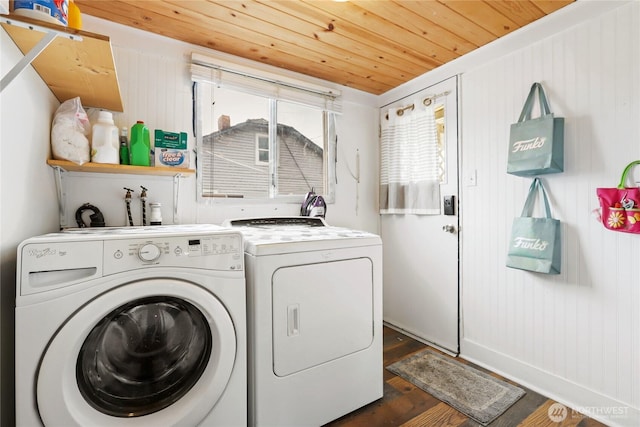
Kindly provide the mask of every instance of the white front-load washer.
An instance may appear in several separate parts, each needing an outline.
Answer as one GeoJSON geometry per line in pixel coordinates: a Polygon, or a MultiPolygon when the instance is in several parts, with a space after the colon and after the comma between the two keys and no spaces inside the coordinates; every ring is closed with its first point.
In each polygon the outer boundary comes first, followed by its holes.
{"type": "Polygon", "coordinates": [[[244,235],[247,288],[249,403],[249,424],[253,426],[320,426],[357,409],[383,396],[382,301],[382,247],[380,238],[375,234],[327,225],[321,218],[293,217],[228,220],[224,224],[241,231],[244,235]]]}
{"type": "Polygon", "coordinates": [[[16,310],[16,420],[18,426],[245,426],[247,422],[246,321],[246,298],[242,234],[211,225],[178,226],[84,229],[49,234],[24,240],[18,247],[16,310]]]}

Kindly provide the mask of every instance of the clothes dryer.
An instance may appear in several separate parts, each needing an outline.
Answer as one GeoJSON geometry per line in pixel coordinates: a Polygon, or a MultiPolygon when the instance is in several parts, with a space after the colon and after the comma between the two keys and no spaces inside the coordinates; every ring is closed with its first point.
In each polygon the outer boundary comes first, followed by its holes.
{"type": "Polygon", "coordinates": [[[319,217],[292,217],[231,220],[224,223],[244,234],[248,305],[249,424],[255,426],[320,426],[382,397],[383,393],[382,330],[382,249],[380,237],[370,233],[329,226],[319,217]]]}
{"type": "Polygon", "coordinates": [[[35,237],[22,242],[18,248],[16,311],[16,417],[18,426],[223,426],[243,426],[247,424],[246,381],[246,300],[242,238],[241,233],[207,225],[81,229],[35,237]]]}

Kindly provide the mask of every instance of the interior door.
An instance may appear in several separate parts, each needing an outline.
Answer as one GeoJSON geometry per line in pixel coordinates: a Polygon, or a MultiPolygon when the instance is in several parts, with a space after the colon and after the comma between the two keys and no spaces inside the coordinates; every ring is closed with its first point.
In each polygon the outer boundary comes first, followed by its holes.
{"type": "Polygon", "coordinates": [[[380,121],[385,120],[388,108],[403,107],[417,99],[422,99],[436,95],[436,119],[438,124],[442,171],[440,187],[441,213],[436,215],[381,215],[381,236],[383,241],[384,305],[383,316],[386,323],[426,342],[453,353],[459,353],[459,237],[458,161],[457,81],[454,77],[380,108],[380,121]]]}

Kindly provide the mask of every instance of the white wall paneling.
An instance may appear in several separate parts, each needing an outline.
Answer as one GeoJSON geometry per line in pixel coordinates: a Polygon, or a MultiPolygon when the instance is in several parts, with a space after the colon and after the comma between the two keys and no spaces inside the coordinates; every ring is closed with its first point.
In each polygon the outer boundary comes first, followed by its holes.
{"type": "MultiPolygon", "coordinates": [[[[192,130],[191,83],[188,64],[191,53],[196,51],[225,60],[286,75],[314,83],[325,83],[293,73],[262,65],[98,19],[87,15],[82,21],[86,30],[110,36],[125,112],[114,114],[114,121],[118,127],[130,127],[138,120],[143,120],[151,130],[184,131],[189,134],[189,149],[195,148],[192,130]]],[[[327,218],[331,224],[378,232],[378,219],[375,209],[377,193],[377,167],[366,166],[370,164],[377,165],[376,121],[375,96],[348,88],[341,88],[345,105],[343,113],[338,120],[339,139],[338,154],[336,203],[329,205],[327,218]],[[358,185],[349,173],[349,167],[354,171],[357,152],[363,164],[358,185]]],[[[67,225],[75,225],[74,212],[83,203],[90,202],[103,210],[109,227],[126,225],[123,185],[135,189],[134,199],[139,198],[141,184],[149,189],[149,201],[160,201],[163,206],[163,221],[168,224],[174,223],[172,213],[173,179],[130,175],[106,175],[82,173],[65,174],[65,202],[67,225]]],[[[213,205],[197,205],[196,200],[196,178],[194,174],[180,179],[177,223],[221,223],[225,218],[273,215],[295,215],[299,213],[299,204],[216,201],[213,205]]],[[[49,154],[42,153],[38,159],[30,158],[30,162],[47,173],[47,184],[54,185],[52,169],[43,164],[49,154]]],[[[48,130],[51,112],[46,111],[46,120],[40,120],[47,128],[38,142],[48,151],[48,130]]],[[[21,138],[25,133],[12,128],[8,138],[21,138]]],[[[192,153],[191,164],[195,166],[195,158],[192,153]]],[[[7,102],[18,102],[7,96],[7,102]]],[[[89,110],[91,118],[96,110],[89,110]]],[[[29,194],[25,189],[20,194],[29,194]]]]}
{"type": "MultiPolygon", "coordinates": [[[[185,131],[189,136],[189,149],[195,148],[192,126],[191,82],[188,65],[191,53],[195,51],[230,62],[278,73],[315,83],[327,83],[282,70],[255,63],[87,16],[84,23],[87,30],[110,35],[125,109],[123,113],[114,115],[116,125],[130,127],[138,120],[144,120],[150,130],[185,131]]],[[[376,119],[375,96],[351,89],[340,87],[344,100],[344,110],[338,121],[339,134],[336,202],[328,206],[327,220],[332,224],[378,232],[378,219],[373,208],[376,199],[377,167],[363,167],[360,183],[357,187],[348,172],[348,167],[355,168],[355,156],[358,151],[362,161],[378,164],[375,126],[352,126],[353,123],[369,123],[376,119]],[[356,197],[364,209],[356,210],[356,197]]],[[[163,205],[163,221],[173,224],[170,205],[165,206],[165,200],[171,200],[174,182],[170,179],[147,178],[143,176],[99,177],[82,174],[70,174],[67,180],[74,194],[67,194],[68,215],[72,216],[76,208],[90,197],[95,205],[108,211],[108,225],[125,225],[123,182],[135,190],[138,198],[141,184],[153,191],[148,193],[150,201],[159,200],[163,205]],[[91,191],[80,191],[90,183],[91,191]]],[[[228,218],[276,215],[298,215],[299,205],[273,202],[263,203],[240,201],[217,200],[211,205],[196,204],[196,176],[180,178],[178,223],[220,223],[228,218]]],[[[195,165],[195,158],[192,153],[191,166],[195,165]]]]}
{"type": "MultiPolygon", "coordinates": [[[[130,128],[139,120],[144,121],[150,131],[152,140],[155,128],[173,132],[187,132],[190,151],[195,146],[191,121],[192,114],[190,77],[187,72],[187,65],[183,56],[170,51],[143,49],[135,44],[126,45],[114,44],[113,50],[125,112],[113,114],[116,126],[130,128]]],[[[82,173],[69,173],[64,176],[67,225],[76,226],[74,214],[77,208],[87,202],[95,205],[103,212],[108,226],[127,226],[124,197],[126,192],[123,187],[134,189],[132,209],[139,204],[141,186],[148,188],[148,202],[161,202],[163,224],[195,222],[195,175],[180,178],[177,220],[174,220],[173,209],[174,192],[173,179],[168,177],[82,173]]],[[[134,225],[142,225],[138,208],[134,208],[134,225]]],[[[195,166],[195,158],[192,154],[189,166],[195,166]]],[[[93,119],[95,112],[92,108],[89,112],[93,119]]]]}
{"type": "Polygon", "coordinates": [[[578,407],[596,407],[592,415],[613,424],[638,425],[640,409],[640,236],[619,234],[607,230],[596,221],[592,212],[598,205],[596,187],[615,187],[625,165],[640,158],[640,55],[640,3],[633,2],[582,24],[571,28],[468,71],[462,75],[462,176],[477,171],[477,186],[462,186],[463,214],[463,249],[462,258],[463,326],[462,355],[511,376],[560,400],[578,407]],[[519,215],[531,180],[506,174],[507,148],[510,124],[516,121],[533,81],[542,82],[554,113],[565,118],[565,173],[542,176],[552,199],[554,216],[562,221],[563,243],[561,276],[548,276],[505,268],[507,244],[513,217],[519,215]],[[627,416],[606,415],[606,407],[626,407],[627,416]]]}

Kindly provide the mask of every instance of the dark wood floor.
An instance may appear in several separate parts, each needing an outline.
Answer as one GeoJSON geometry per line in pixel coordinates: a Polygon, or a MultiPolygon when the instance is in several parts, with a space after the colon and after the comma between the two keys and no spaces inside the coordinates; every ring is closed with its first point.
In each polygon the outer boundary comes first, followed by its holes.
{"type": "MultiPolygon", "coordinates": [[[[384,397],[325,426],[326,427],[359,427],[402,426],[410,427],[427,426],[477,427],[482,425],[399,377],[384,369],[384,397]]],[[[531,427],[557,426],[600,427],[605,425],[572,410],[562,423],[553,422],[548,415],[548,409],[555,402],[539,394],[462,359],[456,358],[460,362],[467,364],[501,379],[517,385],[525,390],[526,394],[503,414],[491,423],[490,427],[512,427],[516,426],[531,427]]],[[[387,366],[411,354],[426,348],[428,346],[385,326],[384,331],[384,366],[387,366]]]]}

